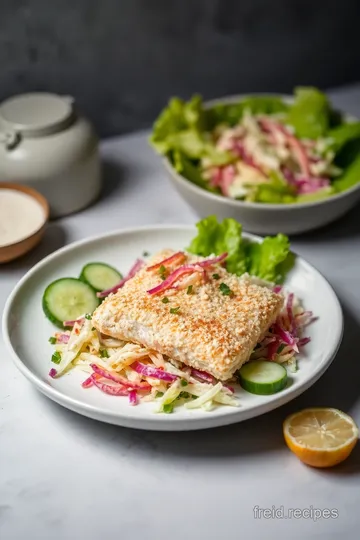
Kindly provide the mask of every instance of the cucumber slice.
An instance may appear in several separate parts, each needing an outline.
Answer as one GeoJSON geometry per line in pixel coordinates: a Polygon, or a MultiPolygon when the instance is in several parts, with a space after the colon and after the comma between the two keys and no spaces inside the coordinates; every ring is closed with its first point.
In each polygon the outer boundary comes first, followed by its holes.
{"type": "Polygon", "coordinates": [[[99,304],[99,300],[96,296],[96,294],[92,287],[80,280],[75,278],[61,278],[51,283],[45,290],[42,301],[43,310],[47,318],[56,325],[63,329],[63,322],[67,320],[74,320],[87,313],[92,314],[99,304]]]}
{"type": "Polygon", "coordinates": [[[93,262],[88,264],[84,266],[81,272],[79,279],[87,283],[97,292],[103,291],[108,289],[114,286],[122,279],[122,275],[114,268],[106,264],[97,262],[93,262]]]}
{"type": "Polygon", "coordinates": [[[259,360],[246,363],[238,372],[239,380],[242,387],[250,393],[261,395],[269,395],[280,391],[287,385],[287,371],[283,366],[274,362],[259,360]]]}

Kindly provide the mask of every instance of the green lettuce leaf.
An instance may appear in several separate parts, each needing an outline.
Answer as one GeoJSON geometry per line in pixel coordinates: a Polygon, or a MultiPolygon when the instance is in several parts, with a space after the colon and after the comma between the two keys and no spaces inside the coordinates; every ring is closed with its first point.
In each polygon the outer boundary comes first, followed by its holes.
{"type": "Polygon", "coordinates": [[[214,254],[219,255],[227,251],[228,255],[227,262],[227,267],[230,272],[240,275],[246,271],[245,253],[242,238],[242,226],[235,220],[230,218],[224,219],[222,223],[219,223],[215,215],[205,218],[197,223],[198,234],[192,241],[188,249],[189,252],[206,257],[214,254]]]}
{"type": "Polygon", "coordinates": [[[308,87],[300,87],[295,89],[295,101],[289,109],[285,122],[293,127],[298,137],[314,139],[325,136],[329,128],[331,117],[331,110],[329,102],[325,94],[316,88],[308,87]]]}
{"type": "Polygon", "coordinates": [[[256,202],[271,203],[273,204],[280,203],[288,203],[295,202],[295,192],[293,188],[277,173],[274,171],[269,173],[269,182],[262,184],[260,184],[256,187],[252,201],[256,202]]]}
{"type": "Polygon", "coordinates": [[[236,125],[241,119],[245,110],[249,110],[252,114],[275,114],[284,112],[288,109],[288,105],[280,98],[276,96],[270,96],[261,95],[257,96],[250,96],[238,102],[225,104],[218,104],[206,110],[205,116],[206,120],[205,122],[208,130],[212,130],[216,125],[225,124],[232,126],[236,125]]]}
{"type": "Polygon", "coordinates": [[[242,238],[242,227],[237,221],[231,218],[225,219],[220,224],[215,216],[210,216],[197,223],[198,234],[192,241],[187,250],[192,253],[206,257],[213,254],[218,255],[228,251],[226,265],[229,272],[241,275],[246,272],[272,282],[281,282],[293,263],[293,256],[290,252],[289,238],[280,234],[275,237],[266,237],[262,243],[250,242],[242,238]]]}
{"type": "Polygon", "coordinates": [[[289,255],[290,247],[289,239],[284,234],[279,234],[274,237],[265,237],[262,243],[249,243],[247,247],[247,270],[250,274],[271,282],[281,282],[284,278],[282,265],[289,255]]]}
{"type": "Polygon", "coordinates": [[[173,148],[169,145],[168,138],[176,133],[189,130],[194,130],[198,132],[203,129],[202,124],[204,119],[203,114],[202,98],[196,94],[190,101],[185,102],[179,98],[172,98],[154,123],[152,134],[149,141],[158,152],[165,154],[173,148]]]}
{"type": "Polygon", "coordinates": [[[276,96],[257,95],[259,96],[250,96],[244,99],[242,102],[244,109],[249,110],[253,114],[260,114],[271,115],[280,113],[285,112],[289,109],[289,105],[283,101],[283,99],[276,96]]]}
{"type": "Polygon", "coordinates": [[[201,170],[196,161],[191,160],[179,150],[172,152],[171,161],[175,169],[178,173],[186,178],[191,182],[200,187],[214,193],[218,193],[221,191],[217,188],[212,188],[209,184],[209,182],[202,177],[201,170]]]}
{"type": "Polygon", "coordinates": [[[339,126],[330,130],[327,134],[327,136],[330,140],[330,148],[337,153],[348,143],[352,140],[356,139],[360,137],[360,122],[356,122],[352,123],[346,123],[339,126]]]}
{"type": "Polygon", "coordinates": [[[242,102],[238,102],[236,103],[222,104],[218,104],[206,110],[206,127],[208,131],[213,130],[217,125],[226,124],[230,126],[236,125],[241,120],[244,111],[244,107],[242,102]]]}
{"type": "Polygon", "coordinates": [[[208,134],[205,130],[206,124],[206,115],[201,96],[194,95],[188,103],[176,97],[170,100],[168,106],[163,110],[154,124],[152,134],[149,140],[152,146],[161,154],[166,155],[173,151],[178,151],[185,155],[191,159],[199,159],[206,156],[215,165],[223,165],[228,163],[234,159],[229,153],[217,151],[208,134]]]}
{"type": "Polygon", "coordinates": [[[332,182],[334,189],[338,192],[345,191],[360,182],[360,136],[358,139],[352,140],[345,144],[341,151],[337,154],[335,163],[342,169],[342,174],[332,182]]]}

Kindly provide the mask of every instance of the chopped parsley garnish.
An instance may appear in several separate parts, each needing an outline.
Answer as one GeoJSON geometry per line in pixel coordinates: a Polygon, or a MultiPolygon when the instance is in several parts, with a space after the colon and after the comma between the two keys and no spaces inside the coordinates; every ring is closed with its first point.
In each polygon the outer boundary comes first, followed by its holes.
{"type": "Polygon", "coordinates": [[[49,339],[49,343],[53,345],[56,344],[57,340],[55,337],[51,336],[49,339]]]}
{"type": "Polygon", "coordinates": [[[105,349],[101,349],[100,352],[100,357],[103,358],[109,358],[109,354],[107,350],[105,349]]]}
{"type": "Polygon", "coordinates": [[[143,253],[143,257],[147,257],[151,254],[149,252],[145,251],[143,253]]]}
{"type": "Polygon", "coordinates": [[[284,344],[280,344],[280,345],[277,350],[277,354],[280,354],[282,352],[286,345],[284,344]]]}
{"type": "Polygon", "coordinates": [[[94,327],[93,326],[91,330],[94,331],[97,329],[94,327]]]}
{"type": "Polygon", "coordinates": [[[181,387],[182,385],[183,387],[188,385],[188,382],[186,380],[182,379],[181,379],[180,383],[181,387]]]}
{"type": "Polygon", "coordinates": [[[163,407],[163,411],[164,413],[168,413],[168,414],[173,412],[174,405],[171,403],[167,404],[164,404],[163,407]]]}
{"type": "Polygon", "coordinates": [[[162,280],[165,280],[166,278],[166,267],[163,265],[161,265],[159,269],[159,274],[162,280]]]}
{"type": "Polygon", "coordinates": [[[211,276],[216,280],[220,279],[220,275],[217,273],[215,273],[211,276]]]}
{"type": "Polygon", "coordinates": [[[92,319],[92,316],[90,314],[86,314],[85,317],[85,319],[90,320],[92,319]]]}
{"type": "Polygon", "coordinates": [[[221,283],[219,287],[220,290],[223,295],[225,295],[229,296],[233,294],[232,290],[230,288],[227,284],[223,283],[221,283]]]}
{"type": "Polygon", "coordinates": [[[164,394],[164,392],[158,391],[157,392],[155,397],[158,398],[162,397],[164,394]]]}
{"type": "Polygon", "coordinates": [[[192,294],[193,289],[193,285],[189,285],[187,288],[187,294],[190,295],[192,294]]]}
{"type": "Polygon", "coordinates": [[[61,353],[59,351],[55,351],[52,356],[51,361],[56,364],[60,364],[61,360],[61,353]]]}
{"type": "Polygon", "coordinates": [[[187,392],[181,392],[180,395],[181,398],[188,399],[190,398],[190,394],[187,392]]]}
{"type": "Polygon", "coordinates": [[[178,314],[180,309],[180,306],[178,306],[174,308],[170,308],[170,313],[173,314],[178,314]]]}
{"type": "Polygon", "coordinates": [[[161,301],[163,301],[161,302],[165,304],[169,303],[169,298],[165,296],[166,297],[163,297],[161,301]]]}

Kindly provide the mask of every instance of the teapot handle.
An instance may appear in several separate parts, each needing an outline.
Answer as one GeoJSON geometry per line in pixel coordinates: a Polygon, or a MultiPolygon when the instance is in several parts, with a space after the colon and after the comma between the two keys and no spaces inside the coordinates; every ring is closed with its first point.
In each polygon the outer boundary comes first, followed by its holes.
{"type": "Polygon", "coordinates": [[[6,150],[12,150],[20,143],[21,137],[19,133],[14,131],[8,131],[4,132],[0,132],[0,144],[3,145],[6,150]]]}

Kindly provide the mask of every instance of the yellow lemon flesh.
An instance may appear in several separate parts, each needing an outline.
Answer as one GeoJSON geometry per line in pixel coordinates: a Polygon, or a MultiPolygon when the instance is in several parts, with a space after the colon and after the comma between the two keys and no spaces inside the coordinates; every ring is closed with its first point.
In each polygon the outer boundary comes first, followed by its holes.
{"type": "Polygon", "coordinates": [[[293,414],[286,418],[283,425],[283,432],[286,443],[291,451],[302,461],[308,465],[315,467],[330,467],[338,464],[345,460],[350,454],[356,444],[359,434],[359,430],[353,419],[346,414],[339,410],[331,408],[309,408],[293,414]]]}

